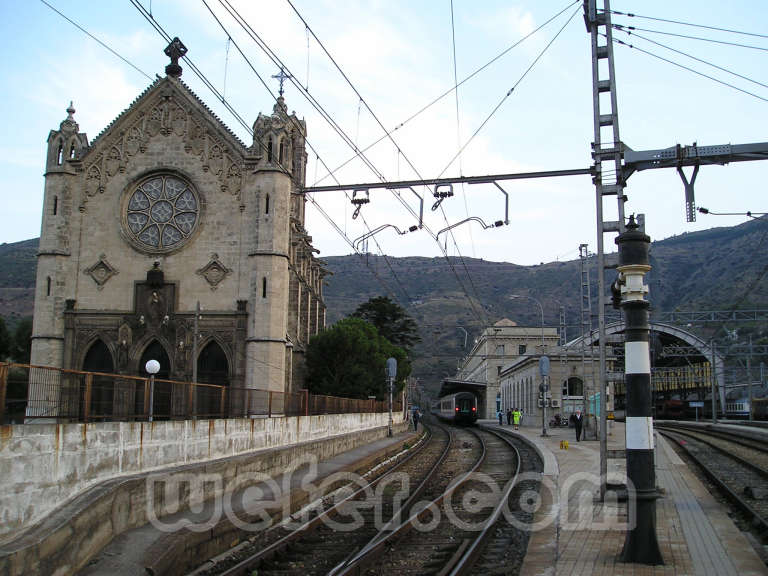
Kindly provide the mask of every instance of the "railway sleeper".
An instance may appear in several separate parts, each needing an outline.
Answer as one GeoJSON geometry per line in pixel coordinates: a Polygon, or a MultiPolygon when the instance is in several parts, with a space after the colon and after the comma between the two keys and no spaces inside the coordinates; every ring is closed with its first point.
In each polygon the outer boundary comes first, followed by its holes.
{"type": "Polygon", "coordinates": [[[759,487],[746,485],[743,490],[743,495],[748,498],[755,500],[764,500],[768,499],[768,488],[761,486],[759,487]]]}

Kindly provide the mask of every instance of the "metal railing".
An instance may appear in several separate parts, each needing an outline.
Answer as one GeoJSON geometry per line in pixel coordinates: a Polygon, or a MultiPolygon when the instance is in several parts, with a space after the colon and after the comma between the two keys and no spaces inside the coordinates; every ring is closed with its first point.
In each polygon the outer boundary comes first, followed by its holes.
{"type": "MultiPolygon", "coordinates": [[[[31,365],[0,362],[0,423],[47,419],[81,422],[104,421],[138,421],[315,415],[322,414],[386,412],[388,408],[385,400],[343,398],[310,394],[306,389],[296,392],[272,391],[126,375],[82,371],[31,365]]],[[[392,411],[402,410],[402,401],[396,401],[392,411]]]]}

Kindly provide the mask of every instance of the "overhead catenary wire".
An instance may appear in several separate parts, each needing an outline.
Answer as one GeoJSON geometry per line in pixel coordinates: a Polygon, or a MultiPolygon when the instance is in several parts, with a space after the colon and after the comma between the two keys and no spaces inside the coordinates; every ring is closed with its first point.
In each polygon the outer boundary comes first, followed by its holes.
{"type": "MultiPolygon", "coordinates": [[[[768,98],[766,98],[732,84],[719,79],[679,63],[671,60],[639,47],[616,38],[612,38],[613,42],[618,45],[637,50],[642,53],[680,68],[692,73],[710,80],[765,102],[768,102],[768,98]]],[[[600,35],[607,39],[605,33],[600,35]]]]}
{"type": "Polygon", "coordinates": [[[764,38],[768,38],[768,35],[759,33],[755,33],[707,25],[697,24],[688,22],[641,15],[633,13],[611,10],[610,13],[613,14],[635,18],[644,19],[676,24],[692,27],[712,30],[748,36],[764,38]]]}
{"type": "MultiPolygon", "coordinates": [[[[310,97],[310,102],[316,110],[334,126],[341,130],[329,114],[315,101],[290,72],[283,62],[253,30],[239,13],[231,5],[227,0],[219,0],[219,2],[267,55],[279,69],[288,72],[288,79],[300,92],[310,97]]],[[[277,98],[236,41],[232,40],[233,44],[247,64],[256,75],[272,98],[277,102],[277,98]]],[[[385,255],[385,259],[396,282],[406,297],[406,302],[411,300],[404,285],[397,276],[385,255]]],[[[225,33],[231,38],[229,32],[226,27],[216,15],[205,0],[202,2],[225,33]]],[[[347,242],[352,244],[346,234],[333,222],[334,229],[341,233],[347,242]]],[[[319,155],[306,138],[306,143],[319,159],[319,155]]],[[[377,239],[374,238],[374,242],[379,250],[383,253],[377,239]]],[[[370,227],[362,216],[362,221],[370,232],[370,227]]],[[[330,221],[326,211],[322,211],[323,216],[330,221]]],[[[319,207],[318,203],[312,199],[313,206],[319,207]]],[[[348,136],[341,131],[344,137],[348,140],[348,136]]],[[[295,183],[300,187],[302,183],[295,183]]],[[[349,194],[345,194],[350,201],[349,194]]]]}
{"type": "MultiPolygon", "coordinates": [[[[453,67],[453,77],[454,85],[458,87],[454,90],[455,100],[457,146],[461,146],[461,129],[460,114],[459,97],[457,63],[455,26],[455,18],[453,0],[450,0],[451,26],[452,53],[453,67]]],[[[464,184],[462,182],[461,189],[465,212],[467,219],[470,215],[467,201],[467,197],[464,184]]],[[[476,252],[471,227],[468,230],[473,256],[476,256],[476,252]]],[[[463,176],[462,160],[460,155],[459,160],[459,175],[463,176]]]]}
{"type": "Polygon", "coordinates": [[[91,38],[114,55],[151,81],[153,81],[153,78],[104,42],[89,32],[83,27],[68,17],[46,1],[47,0],[39,0],[45,5],[60,16],[91,38]]]}
{"type": "MultiPolygon", "coordinates": [[[[208,88],[220,99],[227,109],[247,131],[252,136],[252,130],[245,121],[226,100],[223,96],[199,69],[194,65],[189,57],[185,56],[184,61],[208,88]]],[[[135,0],[130,1],[139,11],[144,17],[166,41],[171,42],[171,37],[155,19],[142,5],[135,0]]],[[[277,100],[264,80],[251,65],[254,72],[272,97],[277,100]]],[[[291,172],[278,163],[281,169],[290,176],[291,172]]],[[[380,280],[382,285],[388,293],[392,294],[384,282],[380,280]]],[[[327,213],[323,212],[324,216],[329,219],[327,213]]],[[[351,244],[351,241],[343,235],[347,241],[351,244]]],[[[396,278],[401,286],[402,288],[402,283],[396,278]]],[[[233,42],[241,53],[238,46],[233,42]]],[[[229,34],[227,38],[232,38],[229,34]]],[[[318,205],[313,200],[313,204],[318,205]]]]}
{"type": "MultiPolygon", "coordinates": [[[[505,49],[490,60],[475,70],[455,85],[449,88],[423,106],[404,120],[367,146],[361,152],[366,152],[384,140],[388,138],[390,134],[400,129],[439,102],[459,87],[473,78],[489,67],[525,41],[541,30],[565,12],[573,5],[581,2],[583,0],[574,0],[530,32],[505,49]]],[[[358,155],[354,155],[348,159],[320,179],[316,179],[312,186],[316,186],[321,182],[342,168],[355,159],[358,155]]]]}
{"type": "Polygon", "coordinates": [[[646,41],[654,45],[691,59],[711,67],[749,82],[768,89],[768,85],[762,83],[721,66],[715,64],[682,51],[663,44],[629,30],[625,26],[615,24],[611,26],[616,30],[623,32],[629,36],[633,36],[646,41]]]}
{"type": "Polygon", "coordinates": [[[468,140],[464,144],[454,157],[453,157],[441,172],[438,178],[444,174],[462,152],[482,130],[529,73],[577,14],[581,9],[581,7],[577,8],[549,42],[539,53],[533,61],[513,85],[506,93],[490,113],[483,121],[468,140]]]}
{"type": "Polygon", "coordinates": [[[676,33],[671,32],[644,28],[613,23],[612,26],[617,27],[626,28],[634,33],[637,31],[686,39],[728,46],[763,51],[768,51],[768,47],[764,47],[715,39],[676,33]]]}
{"type": "MultiPolygon", "coordinates": [[[[304,25],[308,28],[320,47],[326,54],[341,75],[353,91],[363,103],[373,118],[385,134],[385,137],[389,139],[401,153],[402,150],[392,136],[391,131],[388,131],[344,72],[326,48],[294,5],[291,0],[286,0],[304,25]]],[[[425,226],[423,226],[430,234],[434,239],[452,270],[455,270],[451,262],[446,249],[440,243],[435,234],[425,226]]],[[[450,233],[460,261],[466,270],[466,264],[454,236],[453,231],[450,233]]],[[[421,178],[420,173],[406,155],[402,153],[404,159],[415,173],[421,178]]],[[[476,298],[480,300],[471,275],[468,275],[468,280],[473,289],[476,298]]],[[[458,274],[456,274],[457,280],[468,297],[470,296],[458,274]]],[[[484,318],[487,322],[488,318],[482,307],[478,316],[484,318]]],[[[469,301],[474,310],[474,305],[470,297],[469,301]]],[[[406,203],[402,202],[409,210],[410,208],[406,203]]],[[[400,199],[399,195],[395,196],[400,199]]],[[[445,218],[444,210],[443,214],[445,218]]]]}
{"type": "MultiPolygon", "coordinates": [[[[301,21],[309,31],[312,36],[365,107],[382,130],[386,133],[387,130],[346,74],[323,44],[303,17],[290,0],[286,0],[301,21]]],[[[478,317],[488,319],[481,307],[479,315],[473,301],[463,282],[457,273],[445,249],[442,248],[436,236],[427,226],[423,224],[419,218],[422,229],[426,230],[433,238],[440,248],[462,289],[468,295],[468,301],[478,317]]],[[[405,154],[391,135],[387,136],[395,146],[402,154],[403,158],[415,173],[419,174],[417,169],[405,154]]],[[[416,215],[408,203],[403,200],[400,194],[394,194],[395,198],[399,200],[406,208],[410,212],[416,217],[416,215]]],[[[386,180],[384,175],[367,163],[382,181],[386,180]]],[[[356,153],[360,151],[354,144],[352,148],[356,153]]],[[[474,286],[471,276],[469,278],[470,284],[474,286]]],[[[475,296],[479,301],[479,295],[475,291],[475,296]]],[[[225,1],[229,5],[229,0],[218,0],[221,2],[225,1]]],[[[463,258],[459,252],[459,259],[463,261],[463,258]]],[[[365,157],[362,153],[360,157],[365,157]]]]}

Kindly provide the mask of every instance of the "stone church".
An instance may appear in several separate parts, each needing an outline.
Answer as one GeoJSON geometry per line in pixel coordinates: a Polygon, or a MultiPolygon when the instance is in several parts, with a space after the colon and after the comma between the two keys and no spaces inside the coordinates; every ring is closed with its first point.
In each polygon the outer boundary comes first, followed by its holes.
{"type": "Polygon", "coordinates": [[[253,143],[246,145],[182,82],[178,58],[187,50],[179,43],[165,50],[172,59],[164,78],[159,78],[91,142],[79,129],[71,103],[65,120],[48,135],[42,226],[38,259],[31,364],[80,370],[147,376],[144,367],[149,358],[158,360],[161,367],[157,377],[271,391],[296,391],[304,386],[304,351],[309,338],[324,327],[326,311],[322,295],[323,278],[327,273],[305,228],[305,122],[288,112],[281,92],[271,115],[259,115],[253,126],[253,143]]]}

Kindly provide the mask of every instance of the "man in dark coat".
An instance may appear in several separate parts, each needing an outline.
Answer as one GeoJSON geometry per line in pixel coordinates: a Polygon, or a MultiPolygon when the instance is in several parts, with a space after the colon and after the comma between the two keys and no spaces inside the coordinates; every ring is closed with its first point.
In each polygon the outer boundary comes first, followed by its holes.
{"type": "Polygon", "coordinates": [[[583,417],[581,411],[577,410],[575,414],[572,417],[575,429],[576,435],[576,440],[580,442],[582,431],[583,421],[583,417]]]}

